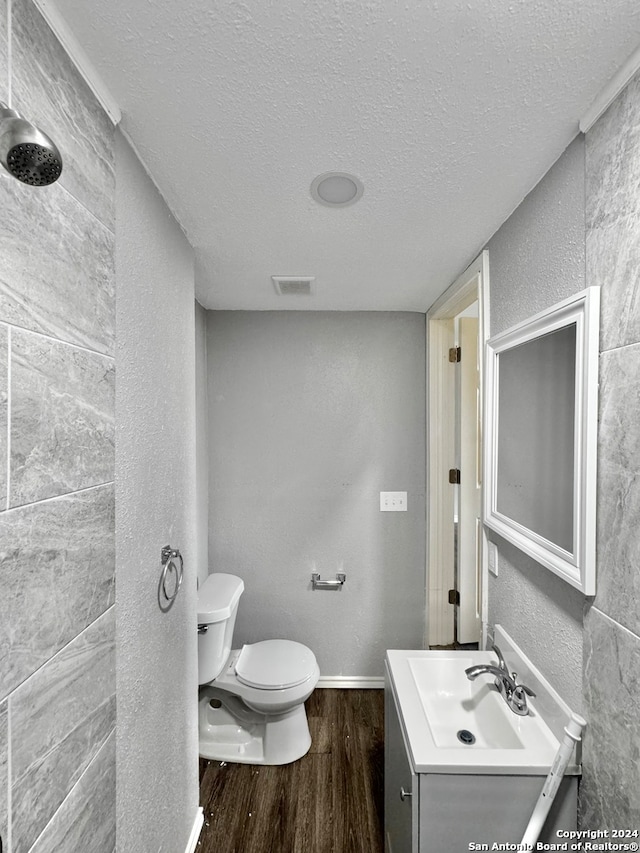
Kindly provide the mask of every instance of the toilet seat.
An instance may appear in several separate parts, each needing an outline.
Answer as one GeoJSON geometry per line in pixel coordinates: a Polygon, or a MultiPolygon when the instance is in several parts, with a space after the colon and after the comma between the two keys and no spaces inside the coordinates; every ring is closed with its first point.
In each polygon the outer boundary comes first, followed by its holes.
{"type": "Polygon", "coordinates": [[[235,673],[238,680],[247,686],[263,690],[280,690],[298,686],[308,680],[316,668],[316,660],[311,650],[302,644],[287,640],[267,640],[251,644],[244,645],[235,665],[235,673]]]}

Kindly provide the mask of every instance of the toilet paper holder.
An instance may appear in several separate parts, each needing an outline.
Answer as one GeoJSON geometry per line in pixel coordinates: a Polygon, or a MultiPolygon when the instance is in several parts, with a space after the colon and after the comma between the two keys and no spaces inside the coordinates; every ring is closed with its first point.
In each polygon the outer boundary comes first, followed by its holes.
{"type": "Polygon", "coordinates": [[[314,571],[311,576],[312,584],[313,589],[341,589],[346,580],[346,574],[342,572],[336,573],[336,580],[321,580],[320,573],[314,571]]]}

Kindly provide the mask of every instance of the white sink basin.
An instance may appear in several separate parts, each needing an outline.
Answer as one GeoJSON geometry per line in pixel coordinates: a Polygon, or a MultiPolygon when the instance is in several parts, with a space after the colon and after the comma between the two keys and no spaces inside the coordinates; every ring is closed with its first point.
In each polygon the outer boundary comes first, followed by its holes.
{"type": "Polygon", "coordinates": [[[426,658],[409,658],[409,665],[432,736],[438,747],[467,749],[471,746],[476,749],[525,749],[518,727],[513,725],[509,715],[516,717],[494,686],[494,677],[482,674],[474,681],[467,680],[465,669],[473,665],[474,661],[470,657],[448,656],[426,658]],[[475,739],[471,744],[468,737],[458,738],[458,732],[469,732],[475,739]]]}
{"type": "Polygon", "coordinates": [[[529,699],[530,713],[524,717],[516,715],[507,705],[494,684],[494,675],[480,674],[473,682],[466,677],[465,669],[475,664],[496,662],[496,654],[488,652],[421,651],[387,651],[387,675],[393,686],[415,772],[508,774],[512,773],[538,775],[550,768],[559,743],[536,706],[536,698],[529,699]]]}

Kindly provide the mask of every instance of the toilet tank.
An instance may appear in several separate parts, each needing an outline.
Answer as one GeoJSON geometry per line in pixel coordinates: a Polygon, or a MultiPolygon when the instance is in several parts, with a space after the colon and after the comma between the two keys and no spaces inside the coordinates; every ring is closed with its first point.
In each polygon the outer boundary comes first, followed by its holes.
{"type": "Polygon", "coordinates": [[[233,575],[222,573],[212,573],[198,590],[198,684],[206,684],[216,678],[222,671],[230,654],[239,599],[244,589],[244,584],[241,579],[233,575]]]}

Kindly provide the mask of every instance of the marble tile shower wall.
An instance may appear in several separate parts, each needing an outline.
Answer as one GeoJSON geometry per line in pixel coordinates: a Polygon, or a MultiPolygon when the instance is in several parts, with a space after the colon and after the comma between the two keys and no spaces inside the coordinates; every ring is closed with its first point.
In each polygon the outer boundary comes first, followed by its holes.
{"type": "MultiPolygon", "coordinates": [[[[60,148],[65,162],[62,180],[48,188],[29,188],[6,176],[0,178],[0,583],[0,833],[4,853],[112,853],[115,849],[114,408],[114,210],[115,176],[113,127],[31,1],[13,0],[13,105],[52,136],[60,148]]],[[[0,0],[0,68],[6,57],[5,0],[0,0]]],[[[0,99],[6,99],[6,82],[0,82],[0,99]]]]}
{"type": "Polygon", "coordinates": [[[587,283],[602,286],[598,512],[598,588],[595,600],[586,607],[584,626],[584,707],[589,724],[584,742],[584,771],[581,789],[581,821],[583,827],[637,829],[640,825],[640,752],[640,537],[640,269],[640,74],[636,76],[586,137],[586,227],[587,283]]]}

